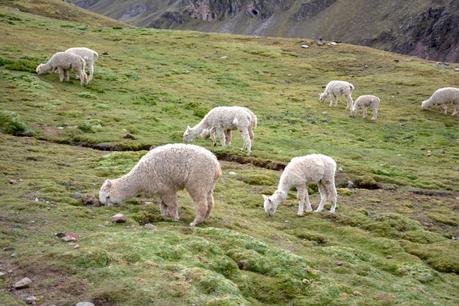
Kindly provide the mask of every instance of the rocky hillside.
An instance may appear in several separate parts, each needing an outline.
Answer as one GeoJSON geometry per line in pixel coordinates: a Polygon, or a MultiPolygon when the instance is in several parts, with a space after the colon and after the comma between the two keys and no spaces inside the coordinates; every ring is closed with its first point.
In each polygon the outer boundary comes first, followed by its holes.
{"type": "Polygon", "coordinates": [[[169,1],[147,0],[122,1],[117,0],[67,0],[81,7],[143,27],[190,29],[203,31],[272,36],[322,38],[329,40],[337,40],[349,43],[365,45],[396,52],[413,55],[429,59],[453,62],[459,62],[459,1],[449,0],[422,0],[404,1],[390,0],[386,1],[368,0],[229,0],[222,1],[210,0],[179,0],[169,1]]]}

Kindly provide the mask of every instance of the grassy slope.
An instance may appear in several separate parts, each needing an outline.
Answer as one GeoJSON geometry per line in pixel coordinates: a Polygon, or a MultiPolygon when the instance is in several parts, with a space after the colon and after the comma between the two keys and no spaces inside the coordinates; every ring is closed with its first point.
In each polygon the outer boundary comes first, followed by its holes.
{"type": "MultiPolygon", "coordinates": [[[[224,162],[224,174],[216,191],[216,208],[207,224],[197,229],[186,227],[194,215],[189,197],[180,193],[182,221],[176,224],[161,220],[156,206],[141,196],[118,208],[85,207],[71,197],[75,192],[94,195],[103,179],[126,173],[144,152],[107,153],[0,134],[0,179],[4,187],[0,192],[1,216],[0,247],[13,246],[18,256],[0,258],[1,269],[13,269],[13,273],[0,281],[7,288],[25,274],[35,281],[29,292],[36,295],[45,303],[70,304],[82,299],[90,299],[100,304],[159,305],[184,304],[369,304],[458,304],[458,270],[457,243],[448,238],[457,234],[457,198],[427,197],[401,191],[340,190],[340,207],[336,216],[311,214],[301,219],[295,216],[295,201],[293,197],[283,204],[274,218],[267,218],[261,210],[261,193],[271,193],[279,176],[277,172],[224,162]],[[73,230],[81,235],[80,248],[76,249],[59,241],[52,233],[73,230]],[[117,226],[109,224],[110,216],[120,210],[130,218],[126,225],[117,226]],[[157,231],[147,231],[141,224],[154,221],[157,231]],[[18,185],[8,185],[8,179],[18,179],[18,185]]],[[[196,123],[207,110],[216,105],[239,104],[249,106],[259,115],[254,154],[256,158],[286,161],[292,156],[313,152],[323,152],[335,157],[346,174],[371,176],[380,181],[430,188],[459,189],[457,171],[457,118],[446,117],[436,112],[419,112],[419,102],[439,86],[459,84],[454,72],[435,68],[428,62],[348,45],[302,50],[295,40],[250,38],[239,36],[105,27],[53,20],[0,7],[0,39],[9,43],[1,46],[0,87],[4,93],[0,101],[2,111],[15,111],[32,129],[35,137],[54,141],[122,144],[131,148],[179,141],[185,125],[196,123]],[[36,64],[54,52],[75,45],[87,45],[103,53],[98,63],[95,81],[84,89],[76,82],[60,84],[56,75],[39,77],[33,73],[36,64]],[[322,85],[333,78],[348,78],[357,86],[356,94],[377,93],[383,100],[381,116],[377,123],[349,118],[341,105],[333,109],[319,103],[317,97],[322,85]],[[138,140],[122,139],[127,132],[134,134],[138,140]]],[[[0,304],[16,304],[20,292],[0,292],[0,304]]],[[[235,136],[235,146],[223,150],[239,155],[240,138],[235,136]]]]}

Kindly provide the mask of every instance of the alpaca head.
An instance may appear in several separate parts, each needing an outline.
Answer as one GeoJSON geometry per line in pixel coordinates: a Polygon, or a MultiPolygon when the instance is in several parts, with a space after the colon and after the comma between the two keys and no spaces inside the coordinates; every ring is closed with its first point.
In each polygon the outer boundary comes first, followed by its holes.
{"type": "Polygon", "coordinates": [[[193,132],[190,126],[187,126],[187,128],[184,133],[183,136],[183,141],[186,143],[191,142],[193,140],[194,136],[193,132]]]}
{"type": "Polygon", "coordinates": [[[264,202],[263,206],[265,211],[268,215],[269,216],[273,216],[277,209],[278,203],[271,195],[271,197],[264,195],[263,196],[264,202]]]}
{"type": "Polygon", "coordinates": [[[323,92],[325,93],[321,93],[319,96],[320,98],[320,102],[324,102],[328,95],[326,94],[328,93],[323,92]]]}
{"type": "Polygon", "coordinates": [[[422,102],[421,105],[421,109],[424,110],[429,109],[432,105],[429,100],[426,100],[422,102]]]}
{"type": "Polygon", "coordinates": [[[45,65],[43,64],[39,64],[36,69],[36,73],[39,75],[44,74],[46,72],[48,72],[44,69],[45,67],[45,65]]]}
{"type": "Polygon", "coordinates": [[[99,192],[99,202],[107,206],[112,206],[113,204],[117,204],[122,202],[122,199],[119,193],[113,185],[114,185],[112,181],[110,180],[106,180],[103,184],[99,192]]]}

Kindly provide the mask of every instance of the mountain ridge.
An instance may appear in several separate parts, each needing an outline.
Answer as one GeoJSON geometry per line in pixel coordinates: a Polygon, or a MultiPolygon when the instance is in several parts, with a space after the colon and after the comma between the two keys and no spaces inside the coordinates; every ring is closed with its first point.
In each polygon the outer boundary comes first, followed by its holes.
{"type": "Polygon", "coordinates": [[[115,1],[101,0],[66,0],[76,5],[119,20],[143,27],[182,29],[188,29],[209,32],[222,32],[240,34],[306,38],[319,38],[375,47],[383,50],[418,56],[427,59],[454,62],[459,62],[459,3],[449,0],[416,0],[408,2],[391,0],[382,2],[373,0],[308,0],[268,1],[236,0],[232,1],[198,0],[177,0],[165,2],[154,0],[115,1]]]}

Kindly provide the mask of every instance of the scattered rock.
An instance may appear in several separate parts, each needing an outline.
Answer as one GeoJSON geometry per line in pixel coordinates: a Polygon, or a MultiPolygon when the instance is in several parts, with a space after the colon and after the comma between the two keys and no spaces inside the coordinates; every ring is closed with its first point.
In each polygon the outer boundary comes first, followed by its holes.
{"type": "Polygon", "coordinates": [[[75,200],[79,200],[83,197],[82,196],[79,192],[75,192],[72,196],[72,198],[77,199],[75,200]]]}
{"type": "Polygon", "coordinates": [[[14,252],[9,256],[13,257],[17,257],[17,253],[15,252],[14,252]]]}
{"type": "Polygon", "coordinates": [[[390,255],[389,255],[385,257],[387,258],[385,259],[392,259],[394,257],[390,255]]]}
{"type": "Polygon", "coordinates": [[[401,60],[395,59],[394,58],[394,62],[399,63],[400,61],[401,60]]]}
{"type": "Polygon", "coordinates": [[[93,303],[89,302],[80,302],[75,305],[76,306],[95,306],[93,303]]]}
{"type": "Polygon", "coordinates": [[[57,237],[66,242],[71,242],[78,241],[79,239],[79,235],[75,233],[71,232],[66,232],[64,233],[60,232],[55,234],[57,237]]]}
{"type": "Polygon", "coordinates": [[[309,279],[304,279],[302,280],[303,284],[304,284],[308,285],[312,283],[311,282],[309,279]]]}
{"type": "Polygon", "coordinates": [[[115,215],[112,218],[112,223],[124,223],[128,220],[127,219],[123,214],[119,213],[115,215]]]}
{"type": "Polygon", "coordinates": [[[235,175],[237,174],[233,171],[231,171],[230,170],[229,175],[235,175]]]}
{"type": "Polygon", "coordinates": [[[154,225],[150,223],[148,223],[144,225],[144,228],[148,230],[156,230],[157,227],[154,225]]]}
{"type": "Polygon", "coordinates": [[[101,54],[103,55],[108,55],[110,54],[106,51],[101,54]]]}
{"type": "Polygon", "coordinates": [[[17,180],[13,179],[11,179],[10,178],[9,183],[15,185],[13,184],[17,184],[17,180]]]}
{"type": "Polygon", "coordinates": [[[81,198],[80,200],[83,205],[88,206],[101,206],[101,204],[98,199],[94,196],[90,195],[88,195],[86,196],[81,198]]]}
{"type": "Polygon", "coordinates": [[[457,236],[452,236],[452,240],[459,240],[459,237],[457,236]]]}
{"type": "Polygon", "coordinates": [[[348,298],[348,294],[346,292],[342,292],[341,294],[340,292],[340,298],[343,299],[347,299],[348,298]]]}
{"type": "Polygon", "coordinates": [[[454,69],[455,72],[459,72],[459,67],[457,68],[454,69]]]}
{"type": "Polygon", "coordinates": [[[223,56],[219,58],[223,59],[227,59],[229,57],[225,56],[223,56]]]}
{"type": "Polygon", "coordinates": [[[432,154],[431,150],[427,150],[427,154],[426,152],[427,156],[429,156],[429,158],[432,154]]]}
{"type": "Polygon", "coordinates": [[[29,296],[25,298],[25,302],[30,305],[35,305],[37,301],[37,298],[34,296],[29,296]]]}
{"type": "Polygon", "coordinates": [[[128,133],[122,137],[125,139],[129,139],[134,140],[138,139],[132,134],[128,133]]]}
{"type": "Polygon", "coordinates": [[[325,111],[320,113],[323,115],[327,115],[329,113],[325,111]]]}
{"type": "Polygon", "coordinates": [[[72,247],[75,249],[79,249],[80,247],[80,245],[78,244],[76,244],[72,247]]]}
{"type": "Polygon", "coordinates": [[[336,264],[336,266],[343,266],[344,264],[344,262],[342,261],[337,261],[336,264]]]}
{"type": "Polygon", "coordinates": [[[302,47],[300,48],[305,48],[305,49],[309,48],[309,45],[304,44],[300,46],[302,47]]]}
{"type": "Polygon", "coordinates": [[[354,183],[350,180],[348,180],[347,183],[347,187],[348,189],[352,189],[354,187],[354,183]]]}
{"type": "Polygon", "coordinates": [[[29,287],[32,282],[32,280],[30,278],[26,277],[22,279],[14,284],[14,288],[17,289],[21,289],[29,287]]]}
{"type": "Polygon", "coordinates": [[[14,247],[10,246],[6,246],[8,247],[3,248],[3,251],[7,252],[10,251],[14,251],[15,250],[14,247]]]}
{"type": "Polygon", "coordinates": [[[449,64],[445,62],[438,62],[434,65],[441,68],[445,68],[449,66],[449,64]]]}
{"type": "Polygon", "coordinates": [[[1,271],[0,272],[0,278],[1,278],[5,277],[6,273],[1,271]]]}
{"type": "Polygon", "coordinates": [[[362,293],[356,290],[355,290],[351,293],[355,296],[362,296],[362,293]]]}

